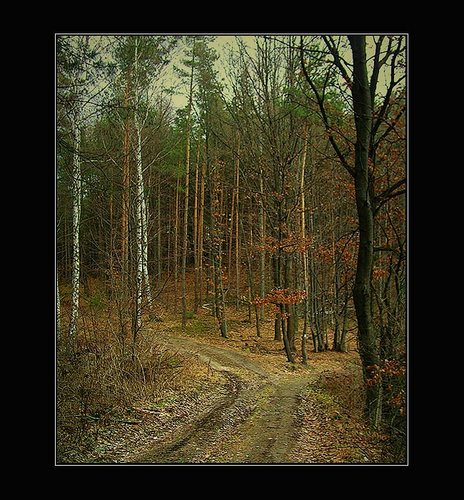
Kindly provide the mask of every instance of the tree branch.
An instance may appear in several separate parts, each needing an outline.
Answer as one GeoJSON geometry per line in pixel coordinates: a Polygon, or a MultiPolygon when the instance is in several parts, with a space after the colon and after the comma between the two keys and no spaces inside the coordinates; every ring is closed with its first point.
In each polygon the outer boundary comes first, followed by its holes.
{"type": "Polygon", "coordinates": [[[375,215],[379,210],[388,200],[406,193],[406,189],[401,190],[397,192],[397,189],[406,183],[406,178],[402,178],[402,179],[392,185],[374,198],[375,212],[374,210],[375,215]]]}
{"type": "MultiPolygon", "coordinates": [[[[302,68],[303,73],[307,82],[311,88],[316,97],[316,100],[322,116],[325,125],[328,130],[332,129],[331,128],[325,108],[324,101],[322,97],[318,91],[314,83],[308,73],[306,67],[304,60],[304,55],[303,38],[301,35],[300,40],[300,61],[302,68]]],[[[350,166],[335,140],[332,135],[329,135],[329,140],[339,159],[344,167],[353,178],[355,175],[354,168],[350,166]]]]}

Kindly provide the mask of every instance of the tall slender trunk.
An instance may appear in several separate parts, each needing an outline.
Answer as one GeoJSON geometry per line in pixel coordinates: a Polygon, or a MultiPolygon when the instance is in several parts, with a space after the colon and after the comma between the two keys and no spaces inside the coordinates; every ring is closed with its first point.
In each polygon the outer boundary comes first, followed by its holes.
{"type": "Polygon", "coordinates": [[[146,264],[147,256],[147,247],[146,208],[143,177],[142,148],[142,126],[139,115],[139,105],[138,56],[138,38],[136,37],[134,68],[135,78],[135,102],[134,125],[136,140],[135,161],[136,159],[136,176],[135,180],[136,186],[135,211],[136,239],[136,297],[135,308],[133,312],[132,337],[132,358],[135,359],[135,353],[137,336],[142,324],[142,312],[144,296],[151,302],[150,289],[148,279],[148,272],[146,264]]]}
{"type": "MultiPolygon", "coordinates": [[[[263,169],[261,166],[260,169],[259,179],[260,185],[260,192],[259,215],[259,225],[260,243],[261,247],[260,252],[260,296],[262,300],[265,295],[265,251],[264,247],[265,239],[265,231],[264,208],[264,188],[263,173],[263,169]]],[[[260,319],[263,320],[265,319],[264,303],[260,307],[260,319]]]]}
{"type": "Polygon", "coordinates": [[[179,194],[180,180],[181,179],[177,178],[176,185],[175,210],[175,221],[174,244],[173,254],[174,260],[174,277],[175,297],[174,304],[177,308],[178,296],[178,277],[179,273],[178,268],[178,246],[180,218],[179,215],[179,194]]]}
{"type": "Polygon", "coordinates": [[[233,241],[235,218],[235,203],[236,199],[235,192],[235,184],[234,186],[231,198],[231,210],[229,216],[226,220],[230,220],[230,224],[228,238],[228,257],[227,266],[229,281],[229,285],[232,281],[232,259],[233,241]]]}
{"type": "Polygon", "coordinates": [[[73,200],[72,205],[73,209],[72,226],[73,241],[72,252],[72,282],[71,315],[69,329],[69,338],[74,343],[77,333],[77,325],[79,308],[80,286],[80,230],[81,208],[81,198],[82,184],[80,158],[81,128],[80,127],[80,112],[75,112],[75,118],[73,126],[74,146],[72,176],[72,196],[73,200]]]}
{"type": "Polygon", "coordinates": [[[192,61],[190,77],[189,98],[187,119],[186,142],[185,173],[184,213],[183,230],[182,268],[181,266],[182,292],[182,331],[186,330],[187,311],[186,282],[186,266],[188,246],[188,218],[189,196],[190,164],[190,147],[191,125],[191,121],[193,97],[193,84],[195,55],[195,39],[194,37],[192,52],[192,61]]]}
{"type": "MultiPolygon", "coordinates": [[[[249,302],[250,304],[255,297],[255,294],[253,282],[252,263],[247,241],[246,240],[243,225],[243,221],[241,218],[239,222],[242,236],[242,239],[244,243],[244,247],[247,264],[247,277],[249,293],[249,302]]],[[[260,322],[258,309],[258,305],[254,302],[253,307],[255,315],[255,321],[256,331],[257,337],[261,337],[260,326],[260,322]]]]}
{"type": "MultiPolygon", "coordinates": [[[[142,219],[142,247],[143,251],[142,256],[143,270],[144,292],[145,297],[149,307],[151,307],[152,303],[152,299],[151,286],[149,277],[148,262],[148,210],[144,187],[143,180],[143,174],[141,178],[142,186],[141,213],[142,219]]],[[[141,145],[141,133],[140,135],[140,147],[141,145]]]]}
{"type": "Polygon", "coordinates": [[[158,289],[161,289],[162,283],[162,231],[161,208],[161,173],[158,177],[157,196],[157,222],[158,220],[157,229],[157,285],[158,289]]]}
{"type": "MultiPolygon", "coordinates": [[[[333,343],[333,349],[337,351],[341,351],[340,332],[339,309],[339,276],[336,243],[335,244],[336,236],[336,228],[337,224],[335,214],[335,207],[332,206],[331,215],[331,223],[332,229],[331,233],[332,239],[332,264],[333,268],[332,287],[332,320],[334,334],[333,343]]],[[[333,164],[332,175],[335,179],[335,164],[333,164]]]]}
{"type": "Polygon", "coordinates": [[[344,302],[342,313],[343,313],[342,320],[342,325],[340,337],[340,352],[347,352],[347,343],[346,339],[347,331],[348,307],[349,300],[350,294],[349,296],[348,286],[346,286],[344,302]]]}
{"type": "Polygon", "coordinates": [[[70,263],[70,249],[68,233],[69,233],[67,216],[65,211],[63,215],[63,226],[64,248],[64,270],[63,277],[68,278],[69,276],[69,269],[71,268],[70,263]]]}
{"type": "Polygon", "coordinates": [[[199,209],[198,204],[199,172],[200,150],[200,141],[197,147],[197,154],[195,166],[195,187],[194,191],[193,230],[193,245],[194,267],[194,313],[197,313],[199,304],[199,289],[198,248],[199,241],[198,240],[198,226],[199,228],[198,219],[198,213],[199,209]]]}
{"type": "MultiPolygon", "coordinates": [[[[121,219],[121,266],[122,292],[123,302],[127,301],[129,279],[128,275],[129,271],[129,213],[130,169],[130,129],[129,118],[127,117],[124,124],[123,156],[122,175],[122,196],[121,219]]],[[[126,109],[129,109],[130,85],[130,74],[128,71],[126,83],[124,103],[126,109]]]]}
{"type": "MultiPolygon", "coordinates": [[[[114,212],[114,206],[113,191],[111,188],[109,199],[109,225],[108,248],[108,253],[109,261],[108,265],[109,279],[110,289],[109,290],[110,300],[113,301],[114,297],[114,212]]],[[[114,172],[111,168],[110,179],[110,185],[113,186],[114,184],[114,172]]]]}
{"type": "Polygon", "coordinates": [[[143,184],[142,169],[141,144],[140,129],[136,119],[135,127],[137,138],[136,163],[136,197],[135,201],[136,237],[136,297],[135,310],[133,314],[133,325],[132,334],[133,338],[132,347],[132,354],[135,358],[135,349],[137,334],[141,327],[142,308],[143,298],[144,266],[144,239],[143,235],[144,225],[143,221],[144,219],[143,205],[142,201],[143,197],[143,184]]]}
{"type": "MultiPolygon", "coordinates": [[[[276,254],[272,256],[274,287],[276,288],[280,287],[280,262],[276,254]]],[[[281,315],[279,311],[275,316],[274,325],[274,341],[278,341],[282,340],[282,328],[281,315]]]]}
{"type": "Polygon", "coordinates": [[[60,340],[61,334],[61,309],[60,302],[59,285],[58,274],[58,270],[56,270],[56,336],[58,340],[60,340]]]}
{"type": "MultiPolygon", "coordinates": [[[[307,364],[307,356],[306,343],[309,321],[309,294],[308,259],[307,248],[302,252],[303,284],[306,296],[303,304],[304,306],[304,319],[301,345],[302,359],[303,364],[307,364]]],[[[305,174],[307,150],[308,130],[307,126],[305,126],[304,135],[304,144],[301,162],[300,181],[300,223],[301,239],[304,241],[306,237],[305,184],[305,174]]]]}
{"type": "MultiPolygon", "coordinates": [[[[372,114],[370,92],[367,72],[366,49],[366,43],[365,36],[348,36],[353,56],[353,105],[355,117],[356,133],[355,162],[355,191],[356,203],[359,225],[359,244],[355,282],[353,290],[353,296],[358,326],[359,345],[365,379],[369,377],[368,367],[379,363],[377,341],[372,318],[372,304],[371,287],[373,264],[374,210],[371,192],[372,187],[369,176],[368,158],[372,121],[372,114]]],[[[372,427],[377,428],[380,422],[381,406],[381,399],[380,384],[367,385],[367,399],[366,412],[372,427]]]]}
{"type": "MultiPolygon", "coordinates": [[[[170,198],[168,205],[168,216],[167,239],[167,250],[165,260],[166,263],[165,268],[167,276],[170,276],[171,270],[171,263],[172,241],[172,216],[173,218],[172,209],[172,204],[170,198]]],[[[161,282],[160,285],[161,288],[161,282]]]]}
{"type": "Polygon", "coordinates": [[[214,294],[214,310],[221,336],[227,339],[228,335],[227,321],[225,315],[225,304],[222,274],[222,251],[224,236],[223,206],[224,198],[224,193],[223,186],[219,188],[219,168],[222,162],[216,162],[215,168],[212,175],[211,192],[211,253],[213,270],[214,294]]]}
{"type": "Polygon", "coordinates": [[[199,222],[198,249],[198,255],[197,259],[199,270],[199,300],[202,305],[203,301],[203,259],[204,237],[204,216],[205,194],[206,163],[206,159],[204,159],[202,163],[200,186],[199,222]]]}
{"type": "Polygon", "coordinates": [[[240,135],[237,131],[237,153],[235,175],[235,194],[236,198],[235,209],[235,267],[236,289],[236,307],[238,310],[240,298],[240,249],[239,226],[239,200],[240,178],[240,135]]]}

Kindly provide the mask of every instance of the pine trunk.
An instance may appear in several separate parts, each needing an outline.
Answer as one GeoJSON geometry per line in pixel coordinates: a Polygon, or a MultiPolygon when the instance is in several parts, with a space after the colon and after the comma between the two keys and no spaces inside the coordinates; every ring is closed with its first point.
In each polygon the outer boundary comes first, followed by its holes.
{"type": "Polygon", "coordinates": [[[201,175],[200,186],[200,198],[199,215],[199,219],[198,226],[199,224],[198,247],[198,255],[197,259],[199,270],[199,300],[201,305],[203,302],[203,259],[204,237],[204,216],[205,194],[206,163],[206,159],[204,159],[202,163],[201,175]]]}
{"type": "Polygon", "coordinates": [[[199,232],[198,215],[199,210],[198,203],[199,173],[200,149],[200,143],[198,143],[197,152],[197,156],[195,166],[195,187],[194,191],[193,230],[193,245],[194,267],[194,313],[197,313],[199,304],[199,280],[198,247],[198,236],[199,232]]]}
{"type": "Polygon", "coordinates": [[[174,266],[174,291],[175,295],[174,298],[174,304],[177,308],[178,296],[178,277],[179,273],[178,268],[178,251],[179,229],[180,222],[179,211],[179,192],[180,180],[178,177],[176,184],[175,210],[175,225],[173,250],[174,266]]]}
{"type": "MultiPolygon", "coordinates": [[[[122,295],[124,303],[127,299],[129,279],[128,277],[129,271],[129,210],[130,174],[130,129],[129,120],[127,117],[124,126],[123,156],[122,177],[122,196],[121,219],[121,273],[122,295]]],[[[129,75],[128,73],[125,94],[125,108],[129,109],[130,84],[129,75]]]]}
{"type": "Polygon", "coordinates": [[[236,289],[236,308],[239,309],[240,295],[240,249],[239,226],[239,201],[240,179],[240,136],[237,131],[237,150],[236,167],[235,178],[236,176],[235,185],[235,194],[236,198],[235,207],[235,267],[236,289]]]}
{"type": "MultiPolygon", "coordinates": [[[[260,187],[259,219],[260,243],[261,247],[260,252],[260,296],[262,300],[265,295],[265,251],[264,247],[265,241],[265,235],[264,212],[264,191],[263,170],[260,166],[260,173],[259,177],[260,187]]],[[[265,317],[264,304],[260,306],[260,319],[264,321],[265,317]]]]}
{"type": "Polygon", "coordinates": [[[183,238],[182,261],[181,271],[182,289],[182,332],[186,330],[187,311],[186,268],[188,245],[188,219],[189,197],[190,165],[190,149],[191,127],[191,120],[193,97],[193,83],[195,56],[195,39],[194,39],[191,71],[190,78],[189,99],[187,120],[186,141],[185,174],[184,212],[183,229],[183,238]]]}
{"type": "Polygon", "coordinates": [[[162,261],[163,263],[162,254],[162,231],[161,208],[161,173],[158,177],[157,196],[157,219],[158,223],[157,232],[157,286],[160,290],[162,286],[162,261]]]}

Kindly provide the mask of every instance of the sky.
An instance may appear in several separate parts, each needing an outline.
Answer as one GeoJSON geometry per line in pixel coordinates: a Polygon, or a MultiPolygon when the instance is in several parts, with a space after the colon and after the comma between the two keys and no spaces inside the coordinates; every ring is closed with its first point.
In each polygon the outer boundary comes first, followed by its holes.
{"type": "MultiPolygon", "coordinates": [[[[219,56],[216,66],[219,78],[226,78],[227,53],[230,48],[237,48],[237,43],[236,38],[239,37],[250,47],[250,52],[253,53],[255,44],[255,36],[247,35],[218,35],[211,46],[215,48],[219,56]]],[[[389,66],[384,66],[380,72],[378,84],[378,90],[382,93],[386,91],[386,87],[389,82],[389,66]]],[[[186,88],[182,91],[174,95],[172,99],[172,103],[175,108],[185,107],[187,103],[186,88]]],[[[375,50],[374,41],[372,36],[367,36],[366,43],[367,58],[373,57],[375,50]]],[[[348,48],[343,55],[345,59],[348,63],[352,63],[351,52],[348,48]]],[[[171,81],[175,81],[177,77],[172,72],[172,67],[167,72],[171,81]]],[[[182,57],[181,50],[174,58],[174,64],[176,64],[176,57],[179,61],[182,57]]],[[[386,40],[383,42],[386,44],[386,40]]]]}
{"type": "MultiPolygon", "coordinates": [[[[227,63],[227,54],[230,48],[236,48],[237,46],[236,35],[218,35],[214,41],[209,45],[216,50],[219,57],[216,63],[216,69],[218,72],[219,79],[225,78],[226,74],[225,66],[227,63]]],[[[183,92],[176,93],[172,98],[172,103],[175,108],[181,108],[187,105],[186,89],[183,89],[183,92]]],[[[254,36],[244,35],[238,35],[248,46],[253,47],[254,45],[254,36]]],[[[170,80],[177,81],[177,77],[175,76],[171,66],[166,73],[166,77],[170,80]]],[[[173,63],[178,64],[183,56],[180,51],[173,57],[173,63]]]]}

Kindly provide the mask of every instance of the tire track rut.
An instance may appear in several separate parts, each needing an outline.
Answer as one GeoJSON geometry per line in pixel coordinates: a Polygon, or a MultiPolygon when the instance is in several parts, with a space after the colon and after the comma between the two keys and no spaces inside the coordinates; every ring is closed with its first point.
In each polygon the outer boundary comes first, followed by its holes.
{"type": "Polygon", "coordinates": [[[171,348],[195,354],[213,369],[221,373],[225,380],[221,396],[213,407],[181,426],[178,430],[137,457],[134,463],[285,463],[295,443],[299,424],[296,414],[300,395],[309,382],[308,376],[285,376],[279,377],[265,369],[262,364],[248,356],[234,350],[205,344],[185,337],[161,336],[162,341],[171,348]]]}

